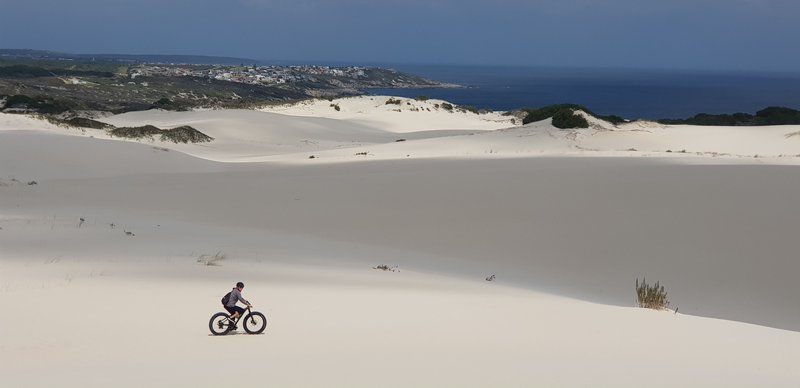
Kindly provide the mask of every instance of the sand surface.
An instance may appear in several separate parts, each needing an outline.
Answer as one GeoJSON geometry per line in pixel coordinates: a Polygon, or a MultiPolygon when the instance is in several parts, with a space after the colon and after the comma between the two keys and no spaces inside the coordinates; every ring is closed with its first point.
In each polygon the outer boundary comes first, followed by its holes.
{"type": "MultiPolygon", "coordinates": [[[[281,386],[634,386],[646,381],[653,386],[796,386],[800,373],[794,365],[800,350],[795,230],[800,176],[789,157],[720,156],[623,151],[622,157],[574,148],[575,142],[617,131],[597,127],[574,135],[557,131],[546,123],[463,135],[454,127],[410,128],[428,138],[395,143],[396,131],[356,125],[347,119],[298,117],[265,112],[213,111],[209,112],[147,112],[108,118],[179,125],[193,121],[220,141],[203,155],[204,146],[107,140],[99,133],[60,128],[22,116],[0,116],[0,308],[17,317],[0,324],[0,373],[10,386],[218,386],[232,377],[214,366],[235,359],[238,380],[281,386]],[[238,279],[248,283],[244,293],[271,321],[264,335],[208,336],[207,319],[219,309],[218,300],[238,279]],[[678,312],[638,309],[634,305],[633,279],[643,276],[664,283],[678,312]],[[427,147],[427,157],[359,157],[340,147],[348,137],[375,147],[427,147]],[[274,135],[295,147],[299,138],[327,139],[331,146],[309,161],[306,150],[281,152],[272,141],[274,135]],[[519,141],[549,152],[464,153],[519,141]],[[198,256],[222,252],[227,258],[212,267],[197,262],[198,256]],[[399,273],[374,270],[377,264],[399,265],[399,273]],[[246,163],[251,158],[276,158],[270,163],[246,163]]],[[[800,152],[787,144],[792,127],[769,127],[742,155],[766,149],[781,153],[800,152]]],[[[661,128],[668,141],[714,146],[683,128],[661,128]]],[[[643,143],[636,132],[606,148],[643,143]]]]}

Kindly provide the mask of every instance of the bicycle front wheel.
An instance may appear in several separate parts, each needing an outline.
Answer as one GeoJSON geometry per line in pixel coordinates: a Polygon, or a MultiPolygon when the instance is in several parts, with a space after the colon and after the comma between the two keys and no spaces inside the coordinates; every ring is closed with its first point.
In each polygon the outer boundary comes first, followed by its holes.
{"type": "Polygon", "coordinates": [[[209,322],[209,329],[213,335],[222,335],[226,334],[233,329],[233,325],[228,318],[228,314],[221,312],[214,314],[209,322]]]}
{"type": "Polygon", "coordinates": [[[267,319],[262,313],[258,312],[251,312],[248,316],[243,319],[245,331],[250,334],[258,334],[262,333],[265,329],[267,324],[267,319]]]}

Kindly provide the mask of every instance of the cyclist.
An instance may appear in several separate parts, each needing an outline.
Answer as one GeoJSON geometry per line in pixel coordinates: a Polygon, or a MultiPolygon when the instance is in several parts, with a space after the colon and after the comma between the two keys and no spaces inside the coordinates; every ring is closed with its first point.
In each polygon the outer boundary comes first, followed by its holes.
{"type": "Polygon", "coordinates": [[[235,305],[240,301],[246,305],[251,306],[250,302],[242,297],[241,292],[245,286],[242,282],[238,282],[232,290],[227,297],[227,302],[223,297],[223,305],[226,311],[228,311],[231,315],[231,320],[236,320],[239,316],[245,312],[245,309],[235,305]]]}

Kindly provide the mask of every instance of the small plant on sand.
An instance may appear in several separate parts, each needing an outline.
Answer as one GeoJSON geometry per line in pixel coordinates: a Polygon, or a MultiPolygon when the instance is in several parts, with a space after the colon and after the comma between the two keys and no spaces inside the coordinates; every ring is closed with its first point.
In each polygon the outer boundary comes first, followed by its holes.
{"type": "Polygon", "coordinates": [[[441,106],[444,109],[448,111],[452,111],[454,107],[453,106],[452,104],[446,103],[442,103],[441,106]]]}
{"type": "Polygon", "coordinates": [[[664,286],[662,286],[657,282],[650,286],[644,277],[640,283],[637,277],[636,282],[636,286],[637,302],[639,307],[660,310],[667,309],[669,302],[664,286]]]}
{"type": "Polygon", "coordinates": [[[402,101],[398,99],[390,98],[386,101],[385,105],[401,105],[402,101]]]}
{"type": "Polygon", "coordinates": [[[419,101],[427,101],[429,98],[428,97],[424,95],[421,95],[416,98],[419,101]]]}
{"type": "Polygon", "coordinates": [[[337,111],[340,111],[341,109],[339,105],[337,104],[331,104],[329,105],[337,111]]]}
{"type": "Polygon", "coordinates": [[[391,267],[387,265],[383,264],[373,267],[373,269],[385,271],[395,272],[399,272],[399,270],[398,266],[393,266],[391,267]]]}
{"type": "Polygon", "coordinates": [[[203,254],[198,257],[197,262],[203,265],[208,266],[218,266],[222,264],[220,263],[226,259],[226,255],[219,252],[215,253],[217,254],[211,255],[203,254]]]}

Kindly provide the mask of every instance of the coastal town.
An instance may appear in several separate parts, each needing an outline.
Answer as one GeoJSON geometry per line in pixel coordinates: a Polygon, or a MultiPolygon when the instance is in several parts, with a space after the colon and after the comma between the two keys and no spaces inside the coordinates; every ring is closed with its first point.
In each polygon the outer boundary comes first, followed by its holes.
{"type": "Polygon", "coordinates": [[[370,68],[353,66],[345,67],[315,66],[259,66],[255,65],[249,66],[227,66],[217,65],[209,66],[187,65],[141,64],[132,68],[129,72],[131,78],[143,77],[166,76],[170,77],[185,76],[211,79],[257,85],[273,85],[304,82],[315,83],[321,79],[340,78],[352,80],[365,80],[369,79],[370,68]]]}

